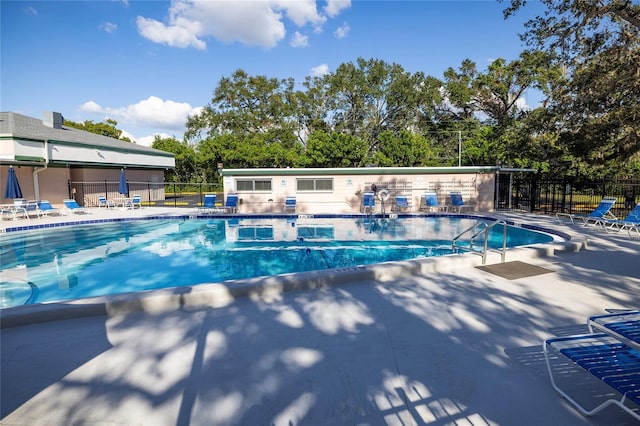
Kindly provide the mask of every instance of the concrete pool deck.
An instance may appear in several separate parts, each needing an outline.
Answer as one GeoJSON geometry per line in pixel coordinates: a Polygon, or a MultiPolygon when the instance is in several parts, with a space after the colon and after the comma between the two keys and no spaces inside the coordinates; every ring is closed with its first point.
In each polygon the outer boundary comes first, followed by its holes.
{"type": "MultiPolygon", "coordinates": [[[[591,418],[583,417],[556,394],[549,382],[540,344],[545,337],[585,332],[586,317],[613,309],[640,309],[640,240],[575,225],[559,224],[552,217],[522,214],[490,214],[568,232],[573,237],[570,244],[553,244],[553,250],[523,249],[508,253],[506,261],[519,260],[552,272],[510,280],[473,267],[480,263],[477,256],[441,260],[428,267],[385,265],[345,274],[352,279],[336,285],[334,276],[291,279],[293,291],[276,281],[251,282],[247,287],[263,289],[226,293],[213,284],[208,293],[192,287],[181,289],[155,303],[90,303],[96,308],[75,315],[46,317],[44,322],[18,322],[1,330],[0,425],[58,425],[81,424],[122,425],[355,425],[467,424],[478,425],[621,425],[638,423],[620,409],[610,408],[591,418]],[[203,299],[217,307],[196,303],[203,299]]],[[[160,215],[185,214],[184,210],[147,208],[131,212],[95,211],[85,216],[90,219],[120,215],[160,215]]],[[[585,386],[574,390],[590,401],[592,388],[585,386]]],[[[46,218],[50,221],[69,221],[72,216],[46,218]]],[[[590,376],[585,373],[578,383],[584,384],[590,376]]],[[[488,263],[499,263],[499,257],[491,257],[488,263]]]]}

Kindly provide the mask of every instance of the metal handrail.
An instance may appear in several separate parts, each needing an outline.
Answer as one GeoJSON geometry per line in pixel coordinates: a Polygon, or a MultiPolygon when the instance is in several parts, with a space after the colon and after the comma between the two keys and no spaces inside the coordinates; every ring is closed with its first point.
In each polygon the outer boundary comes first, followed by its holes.
{"type": "Polygon", "coordinates": [[[483,235],[484,241],[481,253],[482,257],[482,264],[486,264],[486,258],[488,250],[488,236],[490,229],[497,225],[503,225],[502,249],[500,250],[501,254],[501,262],[504,263],[506,256],[507,228],[508,226],[504,220],[497,220],[489,224],[485,222],[479,221],[456,236],[452,240],[452,250],[456,250],[456,243],[461,237],[470,232],[473,232],[469,240],[469,250],[475,253],[473,250],[474,240],[483,235]]]}

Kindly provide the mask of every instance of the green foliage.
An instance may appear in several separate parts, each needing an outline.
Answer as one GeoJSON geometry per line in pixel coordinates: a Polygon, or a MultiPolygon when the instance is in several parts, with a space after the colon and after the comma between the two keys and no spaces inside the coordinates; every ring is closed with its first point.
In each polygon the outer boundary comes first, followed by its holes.
{"type": "Polygon", "coordinates": [[[307,141],[307,148],[304,156],[300,162],[303,167],[361,167],[366,165],[367,143],[361,139],[355,136],[342,133],[334,132],[329,133],[318,131],[311,134],[307,141]]]}
{"type": "Polygon", "coordinates": [[[79,123],[67,120],[64,120],[64,125],[70,127],[100,135],[129,142],[132,141],[127,137],[122,137],[123,130],[117,129],[117,121],[111,119],[107,119],[106,122],[95,123],[91,120],[85,120],[84,123],[79,123]]]}
{"type": "MultiPolygon", "coordinates": [[[[640,68],[640,4],[626,0],[580,1],[559,2],[552,0],[539,0],[548,9],[544,15],[531,20],[526,24],[527,32],[521,36],[531,47],[544,51],[563,71],[563,78],[546,80],[547,86],[549,119],[556,125],[554,130],[572,164],[571,171],[599,176],[624,174],[634,169],[640,149],[640,68]]],[[[526,4],[526,0],[510,0],[510,5],[505,11],[505,17],[515,14],[526,4]]]]}
{"type": "MultiPolygon", "coordinates": [[[[227,168],[270,167],[359,167],[371,164],[396,167],[413,166],[457,165],[462,144],[461,165],[497,165],[532,168],[553,173],[604,175],[638,173],[640,161],[640,79],[637,74],[640,67],[640,5],[624,0],[606,0],[602,2],[558,2],[554,0],[540,0],[547,8],[547,13],[527,23],[528,32],[521,36],[530,46],[511,62],[498,57],[483,71],[472,61],[466,58],[457,69],[448,68],[441,79],[404,70],[400,65],[373,58],[340,64],[335,71],[321,77],[307,77],[297,91],[293,80],[249,75],[241,69],[220,80],[209,103],[200,115],[189,118],[185,140],[195,143],[195,165],[191,179],[207,180],[218,179],[217,168],[221,162],[227,168]],[[539,90],[546,98],[536,109],[523,108],[524,95],[530,90],[539,90]]],[[[525,5],[527,0],[510,0],[504,16],[509,17],[525,5]]]]}
{"type": "Polygon", "coordinates": [[[165,171],[165,182],[199,182],[196,170],[195,152],[192,147],[183,142],[178,141],[174,138],[163,138],[159,136],[155,136],[154,142],[152,144],[152,148],[173,153],[175,157],[175,169],[165,171]]]}
{"type": "Polygon", "coordinates": [[[415,167],[426,166],[434,156],[429,143],[426,137],[403,130],[397,135],[390,131],[384,131],[379,136],[379,148],[373,156],[373,164],[382,167],[415,167]]]}

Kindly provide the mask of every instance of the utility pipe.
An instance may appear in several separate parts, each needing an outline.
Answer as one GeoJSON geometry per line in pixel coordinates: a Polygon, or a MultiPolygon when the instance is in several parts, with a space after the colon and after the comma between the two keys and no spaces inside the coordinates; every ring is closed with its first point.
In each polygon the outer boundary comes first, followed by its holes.
{"type": "Polygon", "coordinates": [[[49,157],[48,152],[48,141],[46,138],[44,141],[44,158],[45,162],[43,167],[35,167],[33,171],[33,178],[35,197],[36,201],[40,201],[39,179],[38,174],[48,168],[49,157]]]}

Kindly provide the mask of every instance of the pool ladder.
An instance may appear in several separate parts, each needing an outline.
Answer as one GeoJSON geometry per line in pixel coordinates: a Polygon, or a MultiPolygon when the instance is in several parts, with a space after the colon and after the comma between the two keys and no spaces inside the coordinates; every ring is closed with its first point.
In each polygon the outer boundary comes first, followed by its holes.
{"type": "Polygon", "coordinates": [[[479,221],[452,239],[452,250],[454,251],[458,248],[464,248],[457,244],[461,237],[467,234],[470,234],[469,245],[468,250],[474,253],[480,254],[482,257],[482,265],[486,264],[487,251],[492,250],[501,253],[501,262],[504,263],[506,255],[507,229],[508,224],[503,220],[497,220],[489,224],[483,221],[479,221]],[[490,230],[497,225],[503,225],[502,244],[501,250],[489,249],[488,244],[488,238],[490,230]],[[480,252],[474,251],[474,245],[480,237],[483,239],[480,252]]]}

